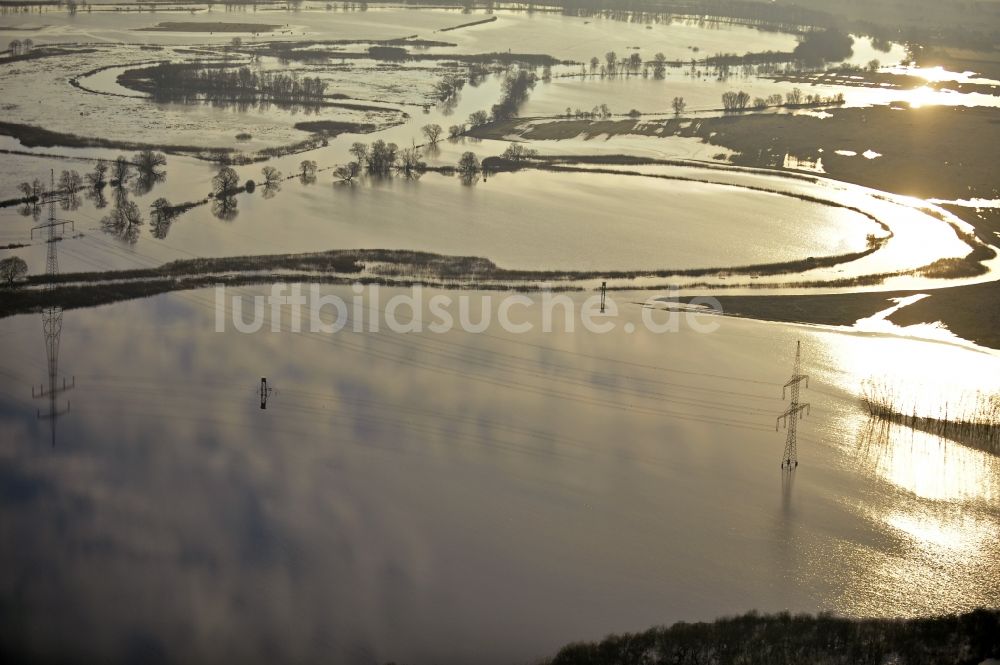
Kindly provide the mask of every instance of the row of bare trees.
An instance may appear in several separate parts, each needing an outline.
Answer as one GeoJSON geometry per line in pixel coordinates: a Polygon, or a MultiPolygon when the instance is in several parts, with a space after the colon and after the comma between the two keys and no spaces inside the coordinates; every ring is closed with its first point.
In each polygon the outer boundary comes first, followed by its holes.
{"type": "MultiPolygon", "coordinates": [[[[757,97],[753,99],[752,108],[758,110],[781,105],[792,107],[801,106],[830,105],[839,105],[844,103],[845,99],[843,93],[838,93],[827,97],[817,94],[810,94],[804,95],[799,88],[795,88],[783,97],[779,92],[766,97],[757,97]]],[[[728,91],[721,96],[724,110],[728,112],[741,112],[751,108],[751,98],[749,94],[743,91],[728,91]]]]}
{"type": "MultiPolygon", "coordinates": [[[[166,178],[162,168],[166,163],[166,157],[162,154],[147,149],[134,155],[131,161],[126,156],[120,156],[111,162],[104,160],[97,160],[92,170],[83,176],[75,170],[63,170],[56,184],[54,192],[72,196],[84,189],[99,190],[109,185],[121,189],[129,183],[133,175],[137,176],[133,184],[136,193],[144,193],[150,190],[153,184],[166,178]]],[[[18,187],[26,203],[38,203],[46,193],[48,188],[41,179],[21,182],[18,187]]]]}
{"type": "MultiPolygon", "coordinates": [[[[640,73],[647,78],[651,75],[657,79],[665,79],[667,64],[666,56],[661,52],[656,53],[652,61],[645,61],[638,52],[634,52],[625,57],[619,58],[615,51],[609,51],[605,55],[603,60],[596,56],[592,57],[589,62],[589,72],[590,76],[611,77],[636,75],[640,73]]],[[[583,76],[588,73],[587,66],[583,65],[582,70],[583,76]]]]}

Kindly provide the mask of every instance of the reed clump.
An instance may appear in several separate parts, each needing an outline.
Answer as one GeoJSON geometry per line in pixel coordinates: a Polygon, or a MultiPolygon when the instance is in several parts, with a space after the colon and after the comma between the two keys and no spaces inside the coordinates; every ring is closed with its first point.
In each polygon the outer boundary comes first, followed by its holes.
{"type": "Polygon", "coordinates": [[[972,396],[958,400],[958,405],[946,401],[940,405],[938,415],[918,414],[916,404],[905,404],[896,387],[884,381],[869,380],[864,383],[861,396],[862,404],[872,418],[901,425],[947,439],[994,454],[1000,454],[1000,394],[989,394],[978,391],[972,396]]]}

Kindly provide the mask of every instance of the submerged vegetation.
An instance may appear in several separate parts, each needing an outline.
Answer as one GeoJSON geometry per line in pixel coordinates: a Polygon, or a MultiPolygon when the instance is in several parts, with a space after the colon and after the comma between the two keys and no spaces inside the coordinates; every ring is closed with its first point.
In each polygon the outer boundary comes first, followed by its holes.
{"type": "Polygon", "coordinates": [[[861,397],[862,405],[873,419],[921,431],[995,454],[1000,454],[1000,394],[990,395],[979,393],[970,398],[959,400],[960,406],[956,407],[946,402],[939,407],[939,412],[936,416],[919,415],[915,404],[904,404],[899,390],[888,382],[869,380],[863,384],[861,397]]]}
{"type": "Polygon", "coordinates": [[[492,118],[496,120],[508,119],[515,116],[520,105],[526,98],[531,89],[535,86],[537,78],[534,73],[520,68],[516,68],[507,72],[502,82],[502,99],[492,107],[492,118]]]}

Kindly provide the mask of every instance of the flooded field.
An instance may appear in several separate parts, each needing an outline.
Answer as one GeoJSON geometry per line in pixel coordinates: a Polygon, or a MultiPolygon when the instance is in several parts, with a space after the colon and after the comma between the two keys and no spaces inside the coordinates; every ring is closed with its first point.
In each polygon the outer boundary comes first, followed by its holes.
{"type": "MultiPolygon", "coordinates": [[[[726,319],[714,334],[625,334],[621,321],[639,323],[638,295],[622,294],[619,333],[508,335],[493,324],[487,334],[306,334],[289,347],[290,333],[215,334],[213,293],[205,291],[64,314],[59,372],[75,378],[70,414],[60,419],[50,444],[50,423],[36,421],[29,386],[44,380],[46,362],[37,315],[0,321],[7,356],[0,422],[4,442],[4,532],[21,546],[4,552],[4,591],[45,612],[23,624],[44,654],[43,634],[79,641],[82,630],[101,634],[82,654],[116,658],[129,635],[142,635],[155,650],[169,634],[185,660],[219,648],[250,658],[271,643],[275,658],[309,660],[328,653],[340,662],[521,662],[569,641],[656,622],[708,619],[740,607],[890,616],[956,611],[991,602],[1000,574],[993,543],[1000,534],[1000,464],[991,455],[898,428],[875,434],[857,402],[861,381],[884,376],[946,396],[1000,386],[1000,357],[947,345],[726,319]],[[777,465],[783,438],[772,426],[796,339],[805,349],[813,411],[800,443],[801,469],[783,484],[777,465]],[[193,607],[210,612],[210,639],[189,623],[193,607]],[[263,374],[276,391],[262,412],[254,390],[263,374]],[[922,365],[900,375],[900,359],[922,357],[922,365]]],[[[540,325],[537,305],[518,317],[540,325]]]]}
{"type": "MultiPolygon", "coordinates": [[[[898,27],[751,1],[731,7],[696,1],[682,11],[574,5],[347,3],[0,5],[0,408],[0,650],[21,662],[547,663],[565,644],[677,622],[707,621],[755,610],[884,619],[996,610],[1000,593],[1000,322],[998,189],[993,173],[1000,80],[993,56],[933,41],[897,43],[898,27]]],[[[879,663],[918,663],[889,653],[879,663]]]]}
{"type": "MultiPolygon", "coordinates": [[[[207,207],[176,220],[161,243],[147,232],[134,245],[140,255],[163,259],[202,256],[303,252],[321,248],[379,248],[439,251],[449,254],[485,256],[506,267],[524,269],[603,270],[651,269],[668,266],[680,268],[766,263],[814,255],[843,253],[865,249],[865,235],[881,232],[870,219],[849,210],[829,209],[792,198],[717,185],[684,183],[599,174],[516,173],[500,175],[472,189],[462,186],[455,178],[429,174],[417,181],[381,181],[346,187],[325,182],[308,186],[292,180],[274,198],[243,197],[231,222],[217,219],[207,207]],[[811,232],[793,244],[769,246],[748,242],[761,233],[781,231],[783,215],[786,229],[809,219],[811,232]],[[683,192],[685,203],[664,211],[659,202],[675,199],[683,192]],[[742,211],[738,223],[726,214],[735,205],[742,211]],[[297,208],[294,217],[284,214],[292,197],[297,208]]],[[[86,247],[104,241],[99,222],[104,213],[90,204],[73,211],[86,238],[66,240],[60,248],[67,270],[87,270],[73,260],[75,255],[117,265],[113,256],[87,254],[86,247]]],[[[8,210],[6,228],[22,230],[34,222],[8,210]]],[[[138,201],[149,201],[172,190],[158,188],[138,201]]],[[[108,247],[127,257],[130,246],[108,247]]],[[[45,254],[43,242],[33,250],[45,254]]]]}

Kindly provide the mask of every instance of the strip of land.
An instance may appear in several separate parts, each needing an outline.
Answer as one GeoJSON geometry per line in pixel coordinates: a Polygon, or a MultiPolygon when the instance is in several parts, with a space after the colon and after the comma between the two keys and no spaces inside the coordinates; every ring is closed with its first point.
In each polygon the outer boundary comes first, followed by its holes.
{"type": "Polygon", "coordinates": [[[457,25],[440,29],[439,32],[446,32],[474,26],[488,23],[496,21],[498,17],[494,15],[486,18],[457,25]]]}
{"type": "Polygon", "coordinates": [[[139,31],[191,32],[253,33],[270,32],[281,26],[277,24],[271,24],[216,22],[162,22],[154,26],[135,29],[139,31]]]}
{"type": "MultiPolygon", "coordinates": [[[[632,278],[653,275],[668,276],[692,271],[643,271],[615,273],[507,270],[484,258],[452,256],[402,250],[332,250],[326,252],[181,260],[150,269],[31,276],[20,287],[3,289],[0,301],[0,317],[39,311],[44,307],[59,306],[65,309],[94,306],[175,291],[203,288],[216,284],[239,285],[272,283],[278,281],[308,281],[334,283],[374,283],[404,286],[419,284],[440,288],[488,290],[583,290],[588,280],[632,278]]],[[[820,295],[774,296],[716,296],[726,314],[773,321],[849,326],[886,308],[890,299],[906,297],[921,291],[897,291],[820,295]]],[[[900,325],[941,321],[956,334],[981,345],[1000,349],[1000,291],[995,283],[932,291],[932,295],[893,314],[889,320],[900,325]]],[[[741,270],[761,270],[761,266],[747,267],[741,270]]]]}
{"type": "Polygon", "coordinates": [[[930,296],[901,309],[888,317],[889,321],[901,326],[940,322],[957,336],[985,347],[1000,349],[1000,283],[990,282],[981,284],[934,290],[776,296],[715,296],[727,315],[781,322],[815,324],[837,326],[849,326],[890,306],[890,300],[928,292],[930,296]]]}

